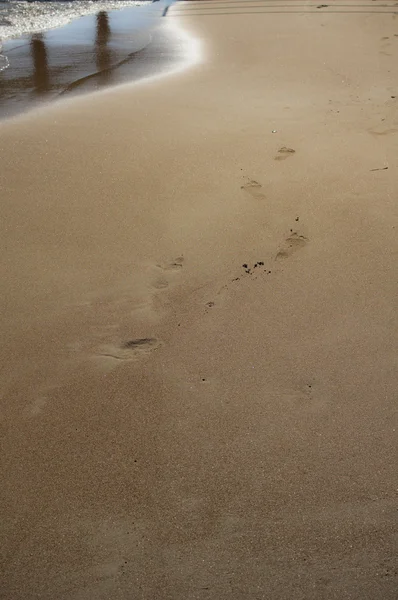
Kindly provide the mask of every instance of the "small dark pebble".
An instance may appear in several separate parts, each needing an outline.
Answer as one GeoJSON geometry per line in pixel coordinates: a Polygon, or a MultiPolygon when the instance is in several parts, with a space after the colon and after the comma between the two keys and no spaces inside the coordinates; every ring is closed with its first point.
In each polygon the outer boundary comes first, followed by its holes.
{"type": "Polygon", "coordinates": [[[391,96],[392,99],[395,99],[397,97],[395,96],[391,96]]]}
{"type": "Polygon", "coordinates": [[[241,266],[245,269],[249,268],[247,267],[249,266],[245,263],[241,266]]]}
{"type": "Polygon", "coordinates": [[[203,383],[205,381],[207,380],[204,378],[202,378],[203,383]]]}
{"type": "Polygon", "coordinates": [[[290,229],[290,232],[293,232],[293,229],[290,229]]]}
{"type": "Polygon", "coordinates": [[[257,268],[258,264],[256,263],[255,263],[253,268],[257,268]]]}
{"type": "Polygon", "coordinates": [[[257,264],[260,266],[264,266],[264,262],[263,261],[259,261],[257,264]]]}
{"type": "Polygon", "coordinates": [[[299,221],[299,217],[296,217],[295,221],[298,222],[299,221]]]}
{"type": "Polygon", "coordinates": [[[250,269],[246,269],[246,273],[250,274],[251,272],[251,270],[250,269]]]}

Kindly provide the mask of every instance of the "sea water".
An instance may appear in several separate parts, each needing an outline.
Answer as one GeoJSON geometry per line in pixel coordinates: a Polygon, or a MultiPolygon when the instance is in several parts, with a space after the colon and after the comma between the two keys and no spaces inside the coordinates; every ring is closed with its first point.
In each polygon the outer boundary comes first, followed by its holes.
{"type": "MultiPolygon", "coordinates": [[[[6,69],[9,65],[9,58],[2,53],[2,42],[28,34],[41,32],[62,26],[80,17],[101,11],[108,11],[132,6],[149,5],[150,1],[124,0],[74,0],[70,1],[54,0],[37,0],[33,1],[17,0],[0,0],[0,71],[6,69]]],[[[156,11],[160,12],[160,6],[156,5],[156,11]]],[[[164,1],[158,3],[163,5],[164,1]]]]}

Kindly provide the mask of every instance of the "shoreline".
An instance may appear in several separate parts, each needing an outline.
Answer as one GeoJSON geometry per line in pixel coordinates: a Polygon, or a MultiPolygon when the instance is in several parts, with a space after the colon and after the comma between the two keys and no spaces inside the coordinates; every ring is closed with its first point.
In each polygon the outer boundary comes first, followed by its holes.
{"type": "MultiPolygon", "coordinates": [[[[179,72],[199,59],[198,44],[179,26],[153,14],[147,6],[126,8],[84,16],[64,26],[10,41],[5,44],[4,50],[11,61],[11,66],[0,75],[0,121],[21,117],[27,111],[36,110],[43,106],[45,110],[56,101],[78,95],[96,93],[123,85],[154,79],[179,72]],[[92,35],[94,40],[88,41],[92,35]],[[140,9],[145,12],[137,13],[140,9]]],[[[156,11],[162,14],[162,7],[156,11]]]]}

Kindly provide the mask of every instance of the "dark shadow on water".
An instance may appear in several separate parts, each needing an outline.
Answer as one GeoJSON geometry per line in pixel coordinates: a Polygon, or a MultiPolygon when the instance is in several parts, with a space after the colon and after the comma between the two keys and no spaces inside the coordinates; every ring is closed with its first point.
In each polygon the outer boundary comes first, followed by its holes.
{"type": "Polygon", "coordinates": [[[50,78],[47,53],[46,46],[42,34],[37,34],[31,37],[30,45],[33,64],[33,90],[39,95],[47,93],[50,88],[50,78]]]}

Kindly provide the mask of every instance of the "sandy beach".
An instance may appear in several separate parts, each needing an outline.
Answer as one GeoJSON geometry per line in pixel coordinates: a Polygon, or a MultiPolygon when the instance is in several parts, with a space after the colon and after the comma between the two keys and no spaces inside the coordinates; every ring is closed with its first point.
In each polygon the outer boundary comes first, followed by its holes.
{"type": "Polygon", "coordinates": [[[395,2],[354,0],[326,5],[311,1],[216,0],[176,4],[166,17],[191,37],[191,58],[181,72],[59,102],[0,124],[1,266],[1,377],[0,598],[7,600],[397,600],[397,449],[398,13],[395,2]]]}

